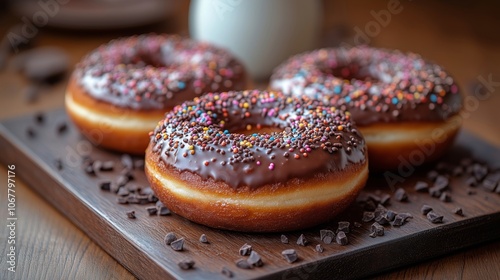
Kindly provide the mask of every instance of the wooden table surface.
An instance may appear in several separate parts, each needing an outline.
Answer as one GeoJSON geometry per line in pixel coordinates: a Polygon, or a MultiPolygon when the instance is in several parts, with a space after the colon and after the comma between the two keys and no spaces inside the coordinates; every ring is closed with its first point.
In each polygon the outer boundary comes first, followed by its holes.
{"type": "MultiPolygon", "coordinates": [[[[416,52],[440,64],[450,71],[462,86],[464,94],[472,96],[474,89],[481,87],[481,82],[490,80],[489,97],[469,106],[469,114],[464,120],[464,128],[500,147],[500,105],[500,40],[498,8],[475,2],[452,2],[406,1],[400,0],[400,13],[393,14],[388,23],[368,35],[370,45],[416,52]]],[[[16,273],[6,272],[7,230],[5,226],[0,227],[1,268],[0,279],[135,279],[130,273],[94,243],[81,231],[35,193],[21,181],[16,181],[16,188],[18,225],[16,229],[17,261],[16,273]]],[[[385,274],[379,275],[378,279],[500,279],[500,241],[496,241],[385,274]]],[[[110,32],[87,32],[63,31],[46,27],[40,29],[33,46],[57,46],[67,51],[72,64],[76,63],[83,55],[100,44],[120,36],[154,31],[187,34],[188,1],[182,1],[179,13],[160,24],[139,29],[110,32]]],[[[337,44],[342,41],[352,44],[356,30],[363,30],[375,21],[373,14],[381,10],[387,10],[388,1],[369,1],[344,3],[339,1],[324,1],[325,12],[322,45],[337,44]]],[[[22,94],[29,82],[9,65],[0,72],[0,119],[62,107],[65,85],[65,81],[44,90],[38,101],[27,105],[22,94]]],[[[0,196],[2,208],[0,215],[3,222],[7,217],[6,196],[7,172],[6,165],[0,168],[0,180],[3,190],[0,196]]],[[[21,17],[0,12],[0,37],[4,36],[10,27],[20,22],[21,17]]],[[[17,170],[18,174],[30,170],[17,170]]],[[[13,61],[14,54],[9,61],[13,61]]]]}

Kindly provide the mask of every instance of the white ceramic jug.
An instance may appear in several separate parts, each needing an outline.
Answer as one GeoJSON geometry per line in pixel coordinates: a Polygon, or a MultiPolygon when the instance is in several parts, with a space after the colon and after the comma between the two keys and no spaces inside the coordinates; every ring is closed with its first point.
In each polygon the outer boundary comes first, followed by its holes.
{"type": "Polygon", "coordinates": [[[207,41],[230,50],[235,55],[242,60],[253,78],[258,79],[264,79],[269,77],[273,69],[279,64],[292,55],[312,49],[316,46],[321,18],[321,4],[319,0],[193,0],[191,3],[189,20],[191,37],[198,40],[207,41]]]}

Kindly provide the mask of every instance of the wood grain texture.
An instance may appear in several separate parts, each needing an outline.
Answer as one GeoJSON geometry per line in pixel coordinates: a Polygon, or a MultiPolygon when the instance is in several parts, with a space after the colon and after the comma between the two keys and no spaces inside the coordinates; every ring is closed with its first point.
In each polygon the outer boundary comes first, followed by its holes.
{"type": "MultiPolygon", "coordinates": [[[[141,279],[187,278],[194,279],[217,279],[222,277],[220,270],[224,267],[231,269],[238,279],[269,278],[292,279],[296,277],[335,278],[362,277],[445,254],[468,246],[497,239],[500,235],[500,196],[477,187],[477,195],[468,195],[464,177],[451,179],[452,203],[444,203],[426,194],[416,193],[411,187],[425,176],[425,167],[399,184],[407,190],[410,202],[398,202],[393,199],[389,208],[399,213],[408,211],[414,218],[401,228],[387,226],[385,236],[374,238],[368,237],[371,221],[358,228],[352,227],[348,236],[350,245],[324,244],[325,253],[314,252],[314,246],[319,243],[319,230],[323,228],[335,230],[337,221],[348,221],[352,223],[361,220],[363,209],[357,204],[352,205],[347,211],[330,223],[311,229],[287,233],[291,244],[282,244],[279,240],[280,234],[249,234],[216,230],[193,223],[176,215],[165,217],[149,217],[144,205],[119,205],[115,194],[101,191],[98,187],[99,182],[115,179],[120,170],[120,155],[92,147],[70,123],[68,131],[57,136],[56,130],[59,124],[68,121],[66,114],[61,109],[47,114],[45,124],[35,125],[33,115],[4,122],[0,129],[0,152],[5,156],[1,159],[5,165],[10,162],[16,165],[19,175],[48,201],[80,228],[112,256],[141,279]],[[262,256],[265,266],[250,270],[238,269],[233,262],[239,258],[238,249],[245,243],[249,243],[262,256]],[[111,160],[115,162],[115,171],[98,173],[96,177],[84,174],[82,161],[85,156],[100,160],[111,160]],[[186,238],[185,250],[177,253],[163,243],[163,237],[168,232],[175,232],[177,236],[186,238]],[[430,204],[437,213],[443,214],[445,223],[441,225],[433,225],[419,212],[422,204],[430,204]],[[286,263],[280,253],[289,247],[297,250],[301,260],[293,264],[286,263]],[[178,262],[189,257],[196,261],[196,269],[184,272],[177,266],[178,262]],[[302,232],[311,243],[304,247],[294,244],[302,232]],[[459,206],[465,210],[465,218],[452,214],[452,209],[459,206]],[[210,244],[202,244],[197,240],[202,233],[208,236],[210,244]],[[128,219],[125,212],[135,210],[138,219],[128,219]],[[26,133],[28,126],[35,131],[35,137],[29,137],[26,133]],[[55,163],[58,158],[63,162],[63,169],[57,170],[55,163]],[[22,175],[23,170],[29,170],[29,175],[22,175]]],[[[496,166],[500,151],[467,134],[462,134],[448,157],[454,157],[472,154],[476,158],[496,166]]],[[[372,176],[364,192],[373,193],[378,192],[393,193],[382,176],[372,176]]],[[[133,184],[144,187],[148,185],[142,170],[136,170],[133,184]]],[[[48,256],[51,263],[67,263],[58,259],[60,256],[48,256]]]]}

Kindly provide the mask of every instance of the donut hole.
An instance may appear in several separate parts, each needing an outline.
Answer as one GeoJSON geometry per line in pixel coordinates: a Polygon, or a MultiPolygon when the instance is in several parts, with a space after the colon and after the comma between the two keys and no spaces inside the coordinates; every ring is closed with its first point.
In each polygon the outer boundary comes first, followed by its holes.
{"type": "Polygon", "coordinates": [[[279,133],[283,131],[283,129],[277,126],[269,125],[259,125],[261,124],[253,125],[251,124],[247,124],[243,127],[239,127],[233,130],[230,130],[231,133],[250,135],[255,133],[260,134],[266,134],[279,133]]]}
{"type": "Polygon", "coordinates": [[[368,68],[353,63],[353,64],[331,68],[325,68],[321,69],[322,73],[329,75],[342,79],[351,81],[354,80],[360,80],[366,82],[370,82],[375,83],[379,82],[379,79],[373,75],[368,68]]]}

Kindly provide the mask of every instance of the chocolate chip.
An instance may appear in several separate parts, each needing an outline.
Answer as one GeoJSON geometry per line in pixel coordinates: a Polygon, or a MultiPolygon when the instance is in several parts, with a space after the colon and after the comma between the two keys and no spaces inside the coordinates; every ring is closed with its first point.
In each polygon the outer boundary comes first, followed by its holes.
{"type": "Polygon", "coordinates": [[[45,121],[45,115],[43,113],[39,112],[34,115],[35,122],[38,124],[43,124],[45,121]]]}
{"type": "Polygon", "coordinates": [[[427,192],[429,188],[429,184],[423,181],[418,181],[415,186],[415,188],[414,186],[415,191],[420,192],[427,192]]]}
{"type": "Polygon", "coordinates": [[[472,177],[467,178],[466,183],[468,186],[473,187],[477,186],[478,183],[476,178],[471,176],[472,177]]]}
{"type": "Polygon", "coordinates": [[[207,244],[209,243],[206,235],[204,234],[202,234],[199,239],[200,242],[203,243],[207,244]]]}
{"type": "Polygon", "coordinates": [[[330,244],[334,241],[335,237],[335,233],[333,231],[329,230],[320,230],[320,239],[326,244],[330,244]]]}
{"type": "Polygon", "coordinates": [[[164,243],[167,245],[169,245],[178,238],[176,236],[175,234],[176,233],[170,232],[166,234],[164,238],[164,243]]]}
{"type": "Polygon", "coordinates": [[[239,254],[242,256],[250,255],[250,254],[252,251],[252,246],[246,243],[239,249],[239,254]]]}
{"type": "Polygon", "coordinates": [[[133,219],[135,219],[136,218],[135,211],[131,210],[133,211],[127,211],[126,213],[128,218],[133,219]]]}
{"type": "Polygon", "coordinates": [[[260,267],[263,266],[263,263],[259,254],[256,252],[252,250],[249,257],[248,256],[247,262],[252,266],[260,267]]]}
{"type": "Polygon", "coordinates": [[[282,255],[286,260],[288,263],[292,263],[298,260],[298,256],[295,250],[293,249],[287,249],[282,251],[282,255]]]}
{"type": "Polygon", "coordinates": [[[385,214],[385,216],[388,220],[389,221],[391,222],[394,221],[395,217],[396,217],[397,213],[391,210],[388,210],[385,214]]]}
{"type": "Polygon", "coordinates": [[[118,190],[118,191],[117,195],[120,196],[128,196],[130,193],[128,189],[124,187],[120,187],[118,190]]]}
{"type": "Polygon", "coordinates": [[[105,182],[101,182],[99,185],[100,189],[104,191],[110,191],[111,189],[111,182],[109,181],[103,181],[105,182]]]}
{"type": "Polygon", "coordinates": [[[408,197],[405,190],[402,188],[398,188],[394,194],[395,199],[398,201],[403,202],[408,201],[408,197]]]}
{"type": "Polygon", "coordinates": [[[368,211],[372,211],[375,210],[376,206],[375,202],[371,200],[370,200],[366,201],[366,202],[364,206],[364,209],[368,211]]]}
{"type": "Polygon", "coordinates": [[[103,161],[101,165],[99,170],[102,171],[106,172],[107,171],[113,171],[114,167],[114,162],[112,161],[103,161]]]}
{"type": "Polygon", "coordinates": [[[223,275],[229,278],[231,278],[235,275],[234,274],[232,271],[225,267],[222,267],[221,272],[223,275]]]}
{"type": "Polygon", "coordinates": [[[128,177],[124,176],[121,176],[121,175],[116,178],[116,184],[118,187],[122,187],[126,185],[129,181],[128,177]]]}
{"type": "Polygon", "coordinates": [[[324,252],[324,249],[321,244],[317,244],[315,248],[316,251],[320,253],[324,252]]]}
{"type": "Polygon", "coordinates": [[[371,232],[369,235],[370,237],[374,238],[378,235],[374,232],[371,232]]]}
{"type": "Polygon", "coordinates": [[[158,211],[159,210],[155,207],[153,206],[151,207],[147,207],[146,209],[150,217],[151,216],[156,215],[158,211]]]}
{"type": "Polygon", "coordinates": [[[99,160],[95,160],[92,164],[92,167],[94,172],[99,171],[101,171],[102,163],[103,162],[99,160]]]}
{"type": "Polygon", "coordinates": [[[390,222],[386,215],[385,214],[380,216],[379,216],[375,218],[375,221],[381,225],[388,225],[390,222]]]}
{"type": "Polygon", "coordinates": [[[151,203],[155,203],[159,200],[158,199],[154,194],[151,194],[146,197],[148,197],[148,201],[151,203]]]}
{"type": "Polygon", "coordinates": [[[248,261],[244,259],[240,259],[236,261],[236,266],[239,268],[246,269],[250,269],[253,267],[247,262],[248,261]]]}
{"type": "Polygon", "coordinates": [[[124,176],[125,177],[130,181],[134,180],[135,178],[133,171],[129,169],[124,168],[120,173],[120,176],[124,176]]]}
{"type": "Polygon", "coordinates": [[[175,240],[170,243],[171,248],[176,251],[181,251],[183,250],[184,242],[184,238],[180,238],[176,240],[175,240]]]}
{"type": "Polygon", "coordinates": [[[140,194],[143,195],[147,195],[154,194],[153,190],[149,187],[144,187],[146,188],[141,188],[140,190],[140,194]]]}
{"type": "Polygon", "coordinates": [[[432,170],[427,173],[427,178],[432,181],[434,181],[439,175],[439,174],[436,170],[432,170]]]}
{"type": "Polygon", "coordinates": [[[442,223],[443,221],[443,216],[439,215],[433,211],[431,211],[427,213],[427,219],[433,223],[442,223]]]}
{"type": "Polygon", "coordinates": [[[346,221],[342,221],[338,222],[338,225],[337,232],[342,231],[346,233],[349,233],[350,231],[350,223],[346,221]]]}
{"type": "Polygon", "coordinates": [[[171,211],[166,207],[164,206],[160,206],[162,207],[158,207],[158,215],[160,216],[164,216],[171,215],[171,211]]]}
{"type": "Polygon", "coordinates": [[[287,236],[285,235],[281,235],[281,239],[280,237],[281,243],[286,244],[290,243],[289,242],[289,240],[287,236]]]}
{"type": "Polygon", "coordinates": [[[374,212],[375,218],[376,219],[383,215],[387,212],[387,210],[384,206],[383,207],[380,203],[375,210],[374,212]]]}
{"type": "Polygon", "coordinates": [[[366,211],[364,212],[363,213],[362,222],[368,222],[372,221],[375,217],[375,216],[374,212],[370,212],[366,211]]]}
{"type": "Polygon", "coordinates": [[[463,211],[464,210],[460,207],[455,207],[457,208],[454,208],[452,212],[457,215],[462,216],[464,216],[463,211]]]}
{"type": "Polygon", "coordinates": [[[117,203],[122,204],[128,204],[128,198],[126,197],[118,197],[117,199],[117,203]]]}
{"type": "Polygon", "coordinates": [[[376,234],[378,236],[383,236],[384,234],[384,227],[378,223],[376,222],[371,225],[371,232],[376,234]]]}
{"type": "Polygon", "coordinates": [[[339,231],[336,237],[336,242],[340,245],[347,245],[348,243],[348,239],[345,233],[346,232],[340,231],[339,231]]]}
{"type": "Polygon", "coordinates": [[[150,203],[149,196],[145,195],[136,195],[138,202],[138,204],[144,205],[150,203]]]}
{"type": "Polygon", "coordinates": [[[179,262],[178,265],[181,269],[186,270],[192,269],[194,267],[195,263],[193,260],[189,259],[186,259],[179,262]]]}
{"type": "Polygon", "coordinates": [[[484,179],[482,183],[482,187],[491,192],[494,192],[497,187],[498,184],[499,186],[500,180],[500,172],[496,172],[498,173],[492,173],[487,175],[484,179]]]}
{"type": "Polygon", "coordinates": [[[384,194],[381,196],[380,203],[380,204],[385,206],[386,205],[389,203],[391,196],[388,194],[384,194]]]}
{"type": "Polygon", "coordinates": [[[441,194],[439,199],[444,202],[451,202],[452,198],[451,200],[451,195],[447,192],[446,191],[441,194]]]}
{"type": "Polygon", "coordinates": [[[421,208],[421,212],[423,215],[427,215],[429,212],[433,210],[431,206],[427,205],[424,204],[421,208]]]}
{"type": "Polygon", "coordinates": [[[308,242],[305,236],[303,235],[305,234],[301,234],[298,239],[296,243],[301,246],[306,246],[308,242]]]}
{"type": "Polygon", "coordinates": [[[26,130],[26,133],[29,138],[33,138],[36,137],[36,133],[34,129],[30,127],[29,126],[26,130]]]}
{"type": "Polygon", "coordinates": [[[126,197],[127,198],[127,202],[131,204],[138,204],[139,202],[139,201],[136,196],[137,195],[131,194],[126,197]]]}
{"type": "Polygon", "coordinates": [[[124,168],[128,170],[132,170],[134,167],[134,165],[133,160],[131,156],[127,154],[122,154],[121,157],[121,163],[124,168]]]}
{"type": "Polygon", "coordinates": [[[436,178],[436,179],[434,183],[433,188],[434,188],[442,192],[443,191],[447,188],[448,188],[449,184],[449,180],[446,176],[440,175],[436,178]]]}
{"type": "Polygon", "coordinates": [[[93,168],[92,164],[87,164],[84,166],[84,170],[86,174],[90,176],[95,175],[96,175],[96,174],[93,168]]]}
{"type": "Polygon", "coordinates": [[[410,214],[408,213],[398,213],[395,217],[393,223],[392,221],[392,225],[398,227],[404,225],[405,223],[408,219],[414,217],[410,214]]]}
{"type": "Polygon", "coordinates": [[[61,134],[67,131],[68,126],[67,125],[64,121],[63,123],[58,124],[56,129],[58,134],[61,134]]]}
{"type": "Polygon", "coordinates": [[[442,193],[442,192],[439,188],[435,187],[433,187],[428,190],[429,194],[433,197],[440,197],[442,193]]]}

